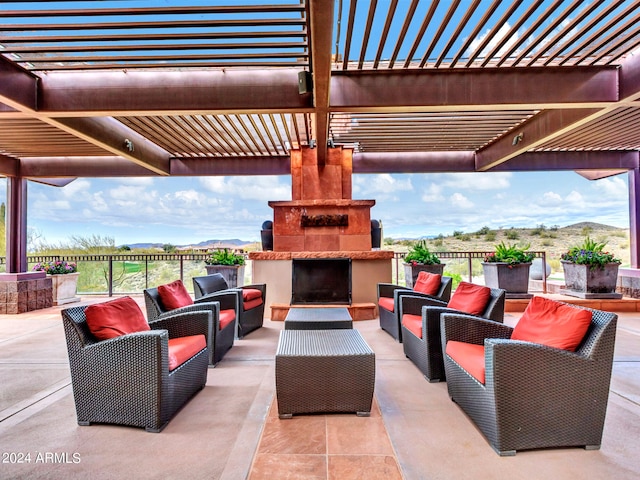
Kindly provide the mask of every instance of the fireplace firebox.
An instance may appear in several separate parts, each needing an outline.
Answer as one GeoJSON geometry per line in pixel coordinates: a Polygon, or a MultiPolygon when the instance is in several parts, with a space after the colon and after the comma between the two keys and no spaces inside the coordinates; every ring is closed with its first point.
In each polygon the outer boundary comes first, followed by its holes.
{"type": "Polygon", "coordinates": [[[351,258],[305,259],[294,259],[292,261],[292,294],[291,305],[314,304],[342,304],[351,305],[351,258]]]}

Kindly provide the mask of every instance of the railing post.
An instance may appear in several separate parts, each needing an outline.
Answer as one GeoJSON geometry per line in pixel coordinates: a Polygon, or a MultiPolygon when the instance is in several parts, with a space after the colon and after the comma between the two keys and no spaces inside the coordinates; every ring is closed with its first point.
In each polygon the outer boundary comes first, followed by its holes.
{"type": "Polygon", "coordinates": [[[182,255],[180,255],[179,266],[180,264],[180,279],[183,283],[184,281],[183,273],[184,269],[184,260],[182,255]]]}
{"type": "Polygon", "coordinates": [[[468,253],[467,256],[469,276],[469,283],[473,283],[472,263],[472,258],[471,253],[468,253]]]}
{"type": "Polygon", "coordinates": [[[542,268],[543,288],[543,293],[546,294],[547,292],[547,285],[546,264],[546,252],[542,252],[542,268]]]}
{"type": "Polygon", "coordinates": [[[145,257],[145,289],[147,289],[149,288],[148,281],[148,257],[145,257]]]}
{"type": "Polygon", "coordinates": [[[113,296],[113,256],[109,254],[108,259],[108,296],[111,297],[113,296]]]}

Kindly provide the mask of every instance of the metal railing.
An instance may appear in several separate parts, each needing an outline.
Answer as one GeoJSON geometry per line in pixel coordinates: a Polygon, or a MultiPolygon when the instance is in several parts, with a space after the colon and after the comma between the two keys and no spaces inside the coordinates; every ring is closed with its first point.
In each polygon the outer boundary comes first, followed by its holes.
{"type": "MultiPolygon", "coordinates": [[[[205,274],[205,260],[211,255],[206,253],[170,254],[160,253],[156,254],[105,254],[83,255],[40,255],[27,257],[29,268],[38,263],[60,260],[77,263],[80,274],[77,293],[106,295],[141,293],[142,289],[163,283],[162,276],[158,277],[159,264],[165,265],[175,263],[176,265],[165,272],[169,277],[163,281],[173,281],[177,274],[189,289],[191,277],[205,274]],[[98,279],[92,282],[83,278],[83,272],[86,276],[88,271],[98,272],[100,283],[105,286],[98,289],[98,279]],[[102,268],[85,269],[81,266],[88,263],[102,263],[102,268]],[[152,271],[156,273],[156,282],[150,281],[152,271]],[[136,276],[136,282],[131,283],[131,274],[136,276]],[[125,289],[115,288],[121,286],[125,289]]],[[[456,264],[458,270],[464,270],[469,282],[474,282],[474,260],[476,265],[492,252],[466,251],[468,252],[436,252],[439,258],[446,264],[445,271],[449,270],[456,264]]],[[[396,284],[400,284],[404,277],[402,265],[406,252],[394,252],[392,272],[396,284]]],[[[245,253],[247,264],[245,271],[245,283],[251,283],[251,261],[245,253]]],[[[529,252],[542,259],[542,272],[546,272],[546,252],[529,252]]],[[[547,293],[547,284],[546,275],[542,275],[543,292],[547,293]]],[[[0,256],[0,265],[5,266],[5,258],[0,256]]]]}

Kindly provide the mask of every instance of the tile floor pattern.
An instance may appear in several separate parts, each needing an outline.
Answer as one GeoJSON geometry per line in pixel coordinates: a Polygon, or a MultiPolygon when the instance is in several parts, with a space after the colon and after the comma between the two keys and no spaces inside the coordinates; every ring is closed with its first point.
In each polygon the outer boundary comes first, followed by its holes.
{"type": "Polygon", "coordinates": [[[359,417],[353,414],[309,415],[296,415],[289,419],[279,419],[277,412],[277,399],[273,402],[266,420],[260,443],[252,467],[248,480],[269,480],[287,478],[303,480],[341,480],[345,479],[390,480],[402,480],[402,476],[376,400],[374,399],[370,417],[359,417]],[[287,474],[283,477],[282,465],[287,465],[287,474]]]}

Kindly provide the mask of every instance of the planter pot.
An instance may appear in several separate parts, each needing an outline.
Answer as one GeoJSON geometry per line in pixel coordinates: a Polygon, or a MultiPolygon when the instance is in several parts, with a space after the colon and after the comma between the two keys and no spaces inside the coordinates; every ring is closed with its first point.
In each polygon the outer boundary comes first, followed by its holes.
{"type": "Polygon", "coordinates": [[[622,294],[616,293],[616,289],[619,264],[615,263],[606,264],[603,269],[597,268],[593,269],[588,265],[577,264],[561,260],[564,272],[565,282],[565,289],[561,289],[561,293],[582,298],[621,298],[622,294]]]}
{"type": "Polygon", "coordinates": [[[405,283],[408,288],[413,288],[418,276],[419,272],[424,271],[428,272],[442,275],[444,270],[445,264],[434,264],[428,265],[420,264],[414,265],[405,263],[404,266],[405,279],[405,283]]]}
{"type": "Polygon", "coordinates": [[[229,288],[234,288],[245,285],[244,284],[245,265],[206,265],[206,270],[208,275],[215,273],[220,273],[226,279],[229,288]]]}
{"type": "Polygon", "coordinates": [[[53,305],[60,305],[80,301],[80,298],[76,296],[77,284],[79,276],[78,271],[76,273],[49,275],[52,281],[52,287],[53,305]]]}
{"type": "Polygon", "coordinates": [[[492,288],[497,288],[504,289],[513,299],[514,295],[528,295],[529,275],[529,271],[531,266],[531,262],[512,265],[502,262],[482,262],[485,281],[485,285],[492,288]]]}

